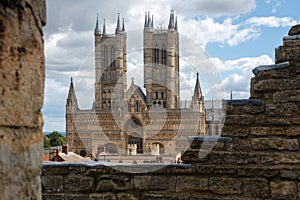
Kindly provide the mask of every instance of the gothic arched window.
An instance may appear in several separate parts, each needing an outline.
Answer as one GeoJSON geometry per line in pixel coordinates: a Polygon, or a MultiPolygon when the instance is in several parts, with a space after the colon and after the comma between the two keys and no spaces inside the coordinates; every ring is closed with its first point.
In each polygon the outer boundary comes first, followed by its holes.
{"type": "Polygon", "coordinates": [[[104,47],[103,57],[105,58],[103,58],[104,62],[104,68],[107,69],[108,67],[108,58],[107,47],[104,47]]]}
{"type": "Polygon", "coordinates": [[[115,51],[113,46],[111,49],[111,62],[110,60],[111,64],[111,68],[115,68],[115,51]]]}
{"type": "Polygon", "coordinates": [[[162,52],[162,64],[165,65],[167,64],[167,51],[165,45],[163,45],[162,52]]]}
{"type": "Polygon", "coordinates": [[[137,100],[135,103],[135,112],[139,112],[139,102],[137,100]]]}
{"type": "Polygon", "coordinates": [[[153,50],[153,62],[154,64],[158,64],[159,62],[159,49],[157,45],[156,45],[154,49],[153,50]]]}

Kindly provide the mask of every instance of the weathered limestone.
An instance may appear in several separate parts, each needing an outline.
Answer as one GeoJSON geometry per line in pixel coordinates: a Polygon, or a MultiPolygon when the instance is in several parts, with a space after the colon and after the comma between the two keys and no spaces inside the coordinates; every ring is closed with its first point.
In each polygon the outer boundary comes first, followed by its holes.
{"type": "Polygon", "coordinates": [[[0,108],[0,186],[1,199],[41,199],[41,184],[40,177],[42,165],[42,147],[43,139],[42,128],[43,122],[41,110],[43,104],[44,80],[44,60],[43,35],[42,27],[46,22],[45,0],[30,0],[16,1],[2,0],[0,4],[0,108]]]}
{"type": "MultiPolygon", "coordinates": [[[[128,173],[101,166],[92,168],[86,165],[76,167],[61,164],[50,168],[49,164],[44,164],[43,176],[43,198],[48,199],[68,198],[99,199],[103,198],[112,199],[187,199],[218,199],[300,199],[300,148],[299,144],[300,138],[300,103],[299,99],[300,81],[300,37],[285,38],[280,54],[276,49],[276,63],[283,61],[287,63],[264,66],[260,66],[253,71],[255,75],[251,81],[251,95],[249,100],[232,100],[224,101],[226,116],[222,133],[222,137],[189,137],[192,141],[190,147],[182,156],[183,162],[192,165],[173,165],[148,173],[128,173]],[[76,176],[81,177],[85,176],[88,180],[93,177],[92,187],[76,192],[71,197],[67,190],[68,179],[74,177],[74,170],[76,176]],[[62,191],[60,186],[55,187],[50,184],[65,179],[62,191]]],[[[291,30],[290,34],[298,34],[297,30],[291,30]]]]}

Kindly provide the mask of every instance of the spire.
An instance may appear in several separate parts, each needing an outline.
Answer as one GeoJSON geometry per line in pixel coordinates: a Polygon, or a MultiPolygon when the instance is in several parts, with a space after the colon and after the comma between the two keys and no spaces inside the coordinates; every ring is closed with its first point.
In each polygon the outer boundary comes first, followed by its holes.
{"type": "Polygon", "coordinates": [[[190,108],[196,111],[204,112],[204,97],[202,96],[202,92],[201,90],[199,78],[199,73],[197,73],[197,77],[195,86],[194,91],[192,98],[191,105],[190,103],[190,108]]]}
{"type": "Polygon", "coordinates": [[[147,20],[147,12],[145,12],[145,19],[144,28],[147,28],[148,21],[147,20]]]}
{"type": "Polygon", "coordinates": [[[148,11],[148,18],[147,23],[148,21],[147,26],[148,28],[149,26],[150,28],[151,24],[150,11],[148,11]]]}
{"type": "Polygon", "coordinates": [[[101,34],[106,35],[106,30],[105,19],[104,17],[103,26],[103,33],[101,34]]]}
{"type": "Polygon", "coordinates": [[[71,76],[71,80],[68,96],[67,101],[67,105],[70,106],[75,106],[75,108],[78,108],[77,100],[73,84],[73,80],[71,76]]]}
{"type": "Polygon", "coordinates": [[[232,89],[230,95],[230,100],[233,100],[232,89]]]}
{"type": "Polygon", "coordinates": [[[122,32],[125,32],[125,24],[124,19],[123,17],[122,24],[122,32]]]}
{"type": "Polygon", "coordinates": [[[120,15],[118,12],[117,24],[115,32],[115,34],[117,34],[121,31],[120,22],[120,15]]]}
{"type": "Polygon", "coordinates": [[[153,16],[152,14],[151,26],[153,29],[153,16]]]}
{"type": "Polygon", "coordinates": [[[215,114],[214,109],[214,102],[213,104],[214,100],[212,98],[211,105],[211,115],[212,119],[211,119],[213,123],[214,121],[215,114]]]}
{"type": "Polygon", "coordinates": [[[169,23],[168,28],[169,29],[173,29],[174,27],[174,10],[171,10],[170,15],[169,23]]]}
{"type": "Polygon", "coordinates": [[[176,15],[175,26],[175,30],[178,31],[177,22],[177,17],[176,15]]]}
{"type": "Polygon", "coordinates": [[[98,24],[98,18],[99,14],[97,12],[96,26],[95,27],[94,34],[97,35],[95,34],[100,34],[101,32],[101,31],[98,24]]]}
{"type": "Polygon", "coordinates": [[[196,100],[200,100],[201,96],[202,98],[202,93],[199,80],[199,73],[197,72],[196,84],[195,85],[193,99],[196,100]]]}

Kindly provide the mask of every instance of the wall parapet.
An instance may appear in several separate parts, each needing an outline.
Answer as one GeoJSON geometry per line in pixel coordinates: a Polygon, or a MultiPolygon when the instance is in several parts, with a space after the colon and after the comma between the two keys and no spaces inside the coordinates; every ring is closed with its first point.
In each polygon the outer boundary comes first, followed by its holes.
{"type": "Polygon", "coordinates": [[[285,62],[269,65],[261,65],[257,67],[252,70],[253,74],[257,75],[259,72],[264,71],[274,70],[284,68],[291,66],[290,65],[289,61],[285,61],[285,62]]]}
{"type": "MultiPolygon", "coordinates": [[[[250,99],[236,100],[227,100],[223,101],[226,116],[220,137],[199,137],[193,136],[189,137],[191,143],[190,148],[183,152],[182,157],[184,165],[174,165],[158,166],[157,170],[145,171],[147,165],[131,165],[119,169],[114,166],[107,166],[101,165],[97,166],[77,164],[73,166],[44,164],[42,179],[43,189],[43,199],[150,199],[182,199],[186,200],[191,199],[300,199],[300,107],[300,42],[296,39],[283,39],[283,45],[275,51],[275,65],[259,66],[253,70],[254,76],[251,80],[251,92],[250,99]],[[131,169],[139,172],[134,174],[131,170],[124,171],[124,169],[131,169]]],[[[292,27],[289,35],[296,35],[300,33],[299,25],[292,27]]]]}

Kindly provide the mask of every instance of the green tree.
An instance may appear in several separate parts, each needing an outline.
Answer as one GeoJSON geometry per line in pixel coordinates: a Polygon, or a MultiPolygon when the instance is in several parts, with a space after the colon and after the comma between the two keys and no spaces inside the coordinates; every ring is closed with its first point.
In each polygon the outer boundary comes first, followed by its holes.
{"type": "Polygon", "coordinates": [[[51,146],[50,143],[50,139],[46,136],[44,136],[44,148],[49,148],[51,146]]]}
{"type": "Polygon", "coordinates": [[[61,146],[67,142],[65,140],[64,137],[59,137],[57,140],[57,146],[61,146]]]}
{"type": "Polygon", "coordinates": [[[64,144],[66,142],[63,136],[57,131],[53,131],[53,132],[46,136],[50,139],[50,144],[52,147],[55,146],[60,146],[64,144]]]}

